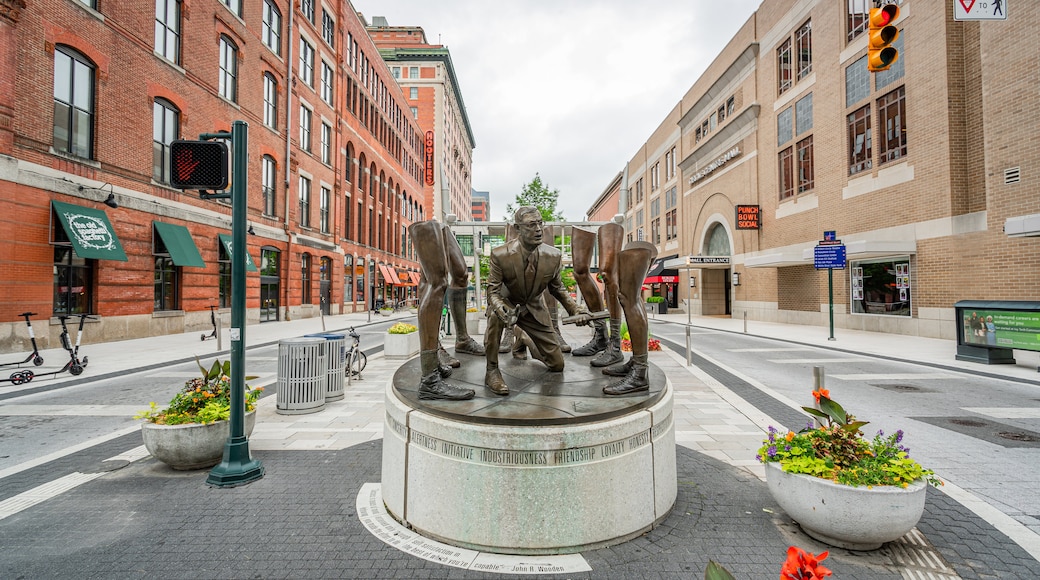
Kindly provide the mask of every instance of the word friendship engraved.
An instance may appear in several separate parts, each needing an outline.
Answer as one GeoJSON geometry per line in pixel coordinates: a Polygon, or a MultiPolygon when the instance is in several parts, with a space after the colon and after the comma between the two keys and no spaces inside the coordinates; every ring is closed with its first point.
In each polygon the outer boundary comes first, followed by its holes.
{"type": "Polygon", "coordinates": [[[409,430],[401,423],[388,418],[391,429],[409,440],[412,444],[439,455],[475,463],[502,466],[561,466],[588,463],[603,459],[620,455],[650,444],[660,431],[671,422],[670,414],[651,429],[646,430],[621,440],[590,446],[551,450],[515,450],[493,449],[459,444],[432,437],[415,430],[409,430]]]}

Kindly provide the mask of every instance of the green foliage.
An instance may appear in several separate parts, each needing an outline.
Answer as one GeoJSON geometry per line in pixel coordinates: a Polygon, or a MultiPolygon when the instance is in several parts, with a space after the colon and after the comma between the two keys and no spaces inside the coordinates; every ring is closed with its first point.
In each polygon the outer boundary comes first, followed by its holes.
{"type": "Polygon", "coordinates": [[[561,277],[562,281],[568,292],[574,292],[577,287],[577,283],[574,277],[574,273],[573,268],[566,268],[561,272],[561,277]]]}
{"type": "Polygon", "coordinates": [[[646,300],[647,303],[663,303],[666,299],[662,296],[649,296],[646,300]]]}
{"type": "Polygon", "coordinates": [[[718,563],[710,559],[705,571],[704,576],[705,580],[735,580],[735,577],[727,570],[718,563]]]}
{"type": "Polygon", "coordinates": [[[924,479],[930,484],[937,487],[943,484],[931,470],[927,470],[909,457],[909,450],[901,444],[903,432],[899,431],[886,437],[881,430],[870,440],[864,439],[860,428],[868,423],[856,419],[830,398],[827,390],[814,391],[821,409],[809,407],[802,408],[822,423],[819,427],[808,426],[797,433],[792,431],[782,434],[771,426],[756,459],[764,463],[778,462],[785,472],[804,474],[832,480],[841,484],[853,486],[873,486],[877,485],[906,487],[915,480],[924,479]]]}
{"type": "Polygon", "coordinates": [[[531,206],[539,208],[544,222],[565,221],[565,217],[557,208],[559,189],[550,189],[542,181],[537,172],[532,181],[526,184],[515,199],[515,204],[507,204],[506,211],[506,220],[512,220],[516,210],[520,207],[531,206]]]}
{"type": "MultiPolygon", "coordinates": [[[[143,419],[156,424],[173,425],[195,423],[208,423],[219,420],[227,420],[230,416],[230,397],[231,393],[230,362],[216,360],[208,370],[195,358],[202,375],[185,381],[185,386],[175,395],[165,409],[159,410],[155,402],[150,402],[150,408],[134,416],[135,419],[143,419]]],[[[263,389],[261,388],[252,389],[246,385],[245,400],[245,408],[247,412],[255,410],[255,405],[263,389]]],[[[245,377],[247,381],[257,377],[245,377]]]]}

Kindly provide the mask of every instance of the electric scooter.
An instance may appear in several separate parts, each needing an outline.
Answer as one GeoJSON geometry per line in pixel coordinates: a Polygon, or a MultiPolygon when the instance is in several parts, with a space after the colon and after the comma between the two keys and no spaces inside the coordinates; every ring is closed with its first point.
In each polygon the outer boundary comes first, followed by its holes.
{"type": "Polygon", "coordinates": [[[33,347],[33,352],[28,355],[24,360],[16,362],[2,363],[0,367],[13,366],[21,366],[31,360],[35,366],[39,366],[44,363],[44,359],[39,353],[33,328],[30,320],[30,316],[35,316],[37,313],[25,312],[19,315],[25,318],[29,336],[33,347]]]}
{"type": "Polygon", "coordinates": [[[40,373],[34,373],[30,368],[14,372],[8,379],[0,379],[0,382],[12,382],[15,386],[31,382],[34,378],[46,376],[54,376],[66,372],[76,376],[80,375],[88,363],[88,357],[85,356],[81,361],[78,357],[78,351],[80,346],[84,324],[87,319],[97,319],[87,314],[75,314],[58,316],[62,329],[60,339],[62,346],[70,355],[70,359],[61,369],[40,373]],[[76,342],[74,347],[71,343],[67,326],[65,321],[75,315],[80,318],[76,342]]]}
{"type": "Polygon", "coordinates": [[[201,340],[204,341],[210,338],[217,338],[217,326],[215,316],[215,312],[218,307],[219,306],[211,305],[209,307],[211,311],[211,322],[213,326],[213,331],[209,334],[201,334],[201,340]]]}

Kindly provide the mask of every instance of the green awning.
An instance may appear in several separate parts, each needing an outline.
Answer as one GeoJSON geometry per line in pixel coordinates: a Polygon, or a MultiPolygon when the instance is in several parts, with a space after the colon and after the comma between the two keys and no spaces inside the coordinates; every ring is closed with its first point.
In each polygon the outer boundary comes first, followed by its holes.
{"type": "Polygon", "coordinates": [[[65,203],[52,200],[52,207],[71,242],[77,256],[86,259],[101,259],[129,261],[105,212],[101,210],[65,203]]]}
{"type": "Polygon", "coordinates": [[[153,226],[160,237],[174,265],[185,267],[206,267],[205,263],[192,239],[189,230],[184,226],[153,221],[153,226]]]}
{"type": "MultiPolygon", "coordinates": [[[[224,247],[230,259],[233,256],[232,245],[233,244],[231,235],[226,234],[217,234],[224,247]]],[[[258,269],[251,257],[251,255],[246,252],[246,271],[258,271],[258,269]]]]}

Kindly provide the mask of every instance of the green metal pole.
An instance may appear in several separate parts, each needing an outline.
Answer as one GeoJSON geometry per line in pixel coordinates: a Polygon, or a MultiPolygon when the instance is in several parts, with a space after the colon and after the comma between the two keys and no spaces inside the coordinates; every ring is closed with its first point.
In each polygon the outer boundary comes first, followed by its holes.
{"type": "Polygon", "coordinates": [[[829,307],[829,323],[830,335],[828,340],[836,340],[834,336],[834,313],[833,290],[833,268],[828,268],[828,285],[829,307]]]}
{"type": "Polygon", "coordinates": [[[230,433],[225,445],[222,461],[212,469],[207,480],[208,484],[220,487],[231,487],[249,483],[264,476],[264,468],[260,462],[251,458],[245,428],[245,362],[246,260],[247,252],[246,231],[247,227],[248,125],[242,121],[235,121],[232,126],[231,139],[233,152],[232,167],[233,180],[231,193],[232,213],[231,330],[231,372],[230,433]]]}

